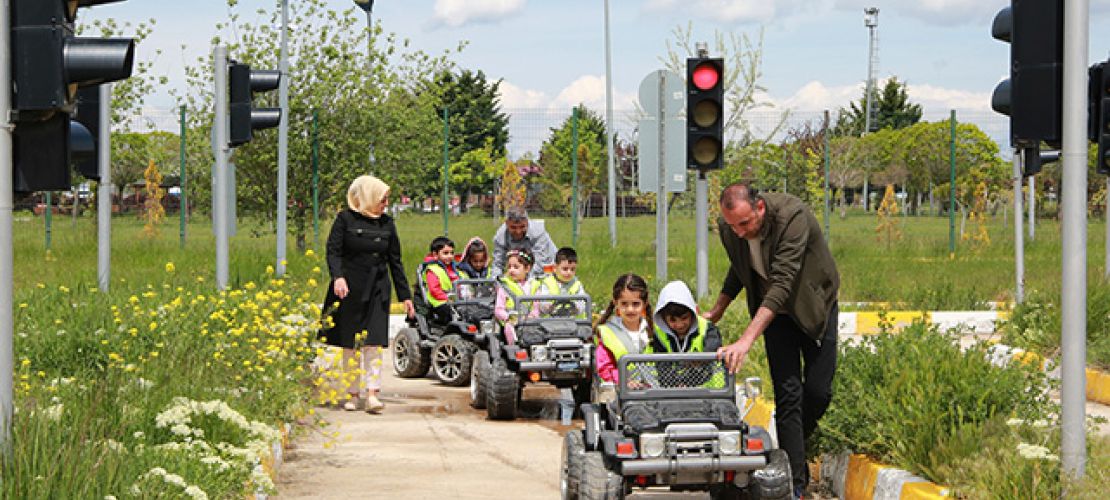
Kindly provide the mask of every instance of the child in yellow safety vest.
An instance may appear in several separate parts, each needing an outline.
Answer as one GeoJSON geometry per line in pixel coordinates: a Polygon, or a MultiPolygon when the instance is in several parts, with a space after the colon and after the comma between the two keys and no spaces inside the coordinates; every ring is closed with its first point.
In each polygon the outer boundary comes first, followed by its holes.
{"type": "MultiPolygon", "coordinates": [[[[502,324],[506,342],[510,344],[515,343],[515,334],[514,325],[509,322],[510,313],[515,307],[515,299],[522,296],[535,294],[539,286],[539,282],[530,278],[531,270],[534,263],[532,253],[525,249],[514,249],[507,252],[505,274],[498,279],[499,285],[495,301],[494,314],[495,318],[502,324]]],[[[529,312],[529,316],[535,313],[535,303],[529,312]]]]}
{"type": "Polygon", "coordinates": [[[618,361],[626,354],[639,354],[650,350],[650,338],[653,327],[652,320],[648,313],[651,309],[647,284],[643,278],[634,274],[624,274],[617,279],[613,287],[612,301],[599,319],[596,329],[598,349],[596,350],[597,374],[600,379],[606,382],[619,383],[618,361]]]}
{"type": "Polygon", "coordinates": [[[446,237],[440,236],[434,239],[430,245],[430,252],[425,258],[425,273],[424,278],[426,285],[425,299],[430,308],[434,321],[441,324],[445,324],[451,320],[451,312],[447,305],[449,294],[454,288],[453,283],[459,279],[459,274],[455,266],[454,249],[454,242],[446,237]]]}
{"type": "Polygon", "coordinates": [[[655,353],[716,352],[722,345],[720,333],[717,327],[698,313],[697,305],[687,285],[680,281],[671,281],[660,291],[654,315],[654,335],[651,347],[655,353]]]}
{"type": "MultiPolygon", "coordinates": [[[[588,295],[583,286],[576,276],[578,261],[577,254],[573,248],[563,247],[558,250],[555,257],[554,271],[542,279],[538,293],[548,295],[588,295]]],[[[586,305],[585,301],[574,303],[578,311],[577,317],[586,319],[586,305]]],[[[550,312],[541,306],[541,312],[546,313],[550,312]]],[[[548,304],[545,308],[551,308],[548,304]]]]}

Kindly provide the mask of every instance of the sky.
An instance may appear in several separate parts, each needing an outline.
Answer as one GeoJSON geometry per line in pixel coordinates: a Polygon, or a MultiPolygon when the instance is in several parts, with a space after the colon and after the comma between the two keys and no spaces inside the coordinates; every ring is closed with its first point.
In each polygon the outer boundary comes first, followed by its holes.
{"type": "MultiPolygon", "coordinates": [[[[640,82],[650,72],[660,68],[675,27],[692,25],[695,40],[712,41],[715,31],[758,38],[763,32],[762,101],[803,114],[842,107],[861,95],[867,72],[868,31],[864,23],[864,7],[878,7],[879,78],[895,77],[908,83],[910,99],[922,105],[927,119],[947,118],[950,108],[964,116],[1005,126],[1005,117],[994,116],[989,106],[991,91],[1008,74],[1009,46],[990,37],[992,17],[1009,1],[994,0],[610,0],[614,109],[632,110],[640,82]]],[[[507,110],[529,108],[568,109],[579,101],[598,111],[605,109],[604,0],[376,0],[373,12],[375,23],[412,41],[412,46],[434,54],[457,46],[462,39],[470,43],[454,60],[463,68],[483,71],[489,78],[502,80],[502,107],[507,110]]],[[[133,22],[156,20],[151,39],[139,46],[137,58],[155,60],[155,72],[170,77],[170,86],[185,90],[182,67],[210,50],[209,40],[220,32],[215,25],[228,16],[227,0],[131,0],[83,10],[78,22],[100,17],[133,22]]],[[[1110,30],[1102,29],[1110,20],[1110,0],[1091,0],[1089,61],[1105,60],[1110,52],[1110,30]]],[[[175,102],[164,91],[148,99],[150,108],[171,108],[175,102]]],[[[238,0],[239,13],[274,4],[275,0],[238,0]]],[[[352,0],[327,0],[331,7],[341,10],[357,9],[352,0]]]]}

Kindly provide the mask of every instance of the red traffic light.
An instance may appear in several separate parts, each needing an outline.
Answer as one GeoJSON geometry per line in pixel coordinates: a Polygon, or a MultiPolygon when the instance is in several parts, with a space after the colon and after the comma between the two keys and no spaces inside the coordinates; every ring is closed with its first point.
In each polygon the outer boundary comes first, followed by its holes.
{"type": "Polygon", "coordinates": [[[693,72],[693,82],[696,88],[700,90],[708,90],[714,88],[718,83],[720,79],[720,73],[718,68],[713,63],[705,62],[696,67],[693,72]]]}

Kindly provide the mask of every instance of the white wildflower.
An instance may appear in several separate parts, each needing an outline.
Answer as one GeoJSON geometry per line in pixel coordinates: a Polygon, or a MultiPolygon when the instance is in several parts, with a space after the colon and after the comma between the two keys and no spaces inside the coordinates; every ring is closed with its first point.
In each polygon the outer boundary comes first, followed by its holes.
{"type": "Polygon", "coordinates": [[[1057,455],[1050,453],[1049,449],[1043,446],[1029,444],[1024,442],[1018,444],[1017,449],[1021,456],[1028,459],[1040,459],[1050,461],[1057,461],[1060,459],[1057,455]]]}
{"type": "Polygon", "coordinates": [[[44,411],[44,416],[48,419],[55,422],[60,420],[63,413],[64,408],[63,404],[59,403],[49,407],[44,411]]]}

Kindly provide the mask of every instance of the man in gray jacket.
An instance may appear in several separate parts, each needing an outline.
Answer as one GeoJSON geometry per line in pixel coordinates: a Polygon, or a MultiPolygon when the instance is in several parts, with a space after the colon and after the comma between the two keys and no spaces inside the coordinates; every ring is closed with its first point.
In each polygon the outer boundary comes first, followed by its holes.
{"type": "Polygon", "coordinates": [[[780,447],[788,453],[794,478],[795,497],[799,497],[807,486],[806,444],[832,399],[832,382],[836,367],[839,274],[817,219],[807,205],[797,197],[781,193],[758,194],[747,185],[733,184],[723,189],[720,200],[719,234],[731,264],[717,302],[705,316],[716,323],[741,289],[746,289],[751,321],[737,341],[720,349],[719,356],[727,362],[731,371],[738,371],[755,340],[763,335],[773,386],[776,406],[776,423],[780,447]]]}
{"type": "Polygon", "coordinates": [[[553,265],[557,247],[546,230],[542,221],[530,221],[525,209],[515,208],[507,210],[505,222],[498,229],[493,240],[493,272],[499,275],[504,273],[506,256],[508,251],[516,249],[526,249],[531,252],[535,260],[531,273],[534,277],[543,277],[545,265],[553,265]]]}

